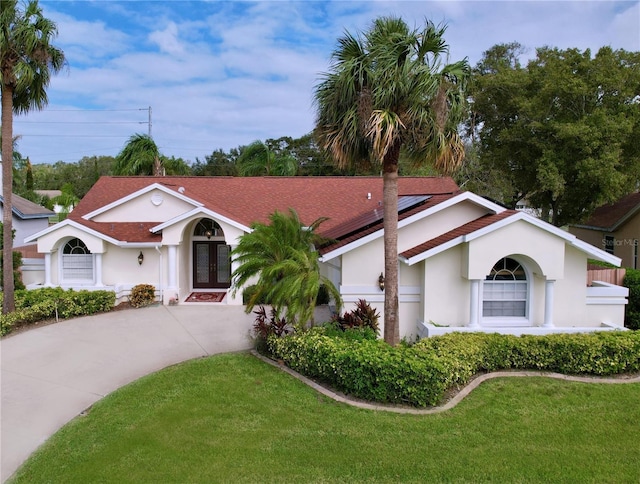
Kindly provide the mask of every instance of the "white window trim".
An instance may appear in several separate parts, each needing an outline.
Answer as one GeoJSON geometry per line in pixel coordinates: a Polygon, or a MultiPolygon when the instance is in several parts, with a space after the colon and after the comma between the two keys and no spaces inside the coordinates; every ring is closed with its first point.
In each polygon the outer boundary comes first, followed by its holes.
{"type": "Polygon", "coordinates": [[[479,297],[480,303],[479,314],[480,325],[486,327],[512,327],[531,326],[531,302],[533,299],[533,282],[532,273],[524,263],[516,257],[512,256],[507,256],[503,258],[509,258],[514,260],[519,263],[524,270],[527,284],[527,297],[525,307],[525,317],[513,316],[483,316],[484,302],[484,286],[485,280],[480,280],[479,297]]]}
{"type": "Polygon", "coordinates": [[[83,279],[73,279],[65,277],[64,265],[63,260],[64,256],[73,254],[64,254],[64,247],[73,239],[68,239],[62,246],[58,253],[58,275],[61,285],[92,286],[96,284],[96,259],[95,254],[91,253],[85,255],[91,255],[92,266],[91,270],[92,274],[91,278],[83,279]]]}

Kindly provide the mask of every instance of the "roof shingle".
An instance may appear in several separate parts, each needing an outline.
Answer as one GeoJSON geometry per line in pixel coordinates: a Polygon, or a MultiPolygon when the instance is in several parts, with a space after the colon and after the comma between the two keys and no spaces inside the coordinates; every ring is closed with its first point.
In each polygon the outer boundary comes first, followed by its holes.
{"type": "MultiPolygon", "coordinates": [[[[155,183],[202,203],[208,209],[226,216],[248,227],[254,222],[267,223],[270,214],[277,210],[285,212],[294,207],[303,223],[309,224],[321,217],[331,217],[319,227],[321,232],[326,232],[350,219],[367,211],[374,210],[382,199],[382,177],[102,177],[69,215],[70,219],[119,240],[128,241],[131,236],[139,242],[144,241],[137,233],[134,226],[126,226],[121,223],[99,225],[81,217],[155,183]]],[[[459,191],[453,179],[446,177],[400,177],[398,181],[400,195],[447,195],[459,191]]]]}

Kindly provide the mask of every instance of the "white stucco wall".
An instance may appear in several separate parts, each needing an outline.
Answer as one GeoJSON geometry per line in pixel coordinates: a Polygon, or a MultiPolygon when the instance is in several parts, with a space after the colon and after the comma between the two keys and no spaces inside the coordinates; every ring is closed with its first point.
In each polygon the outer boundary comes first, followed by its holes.
{"type": "Polygon", "coordinates": [[[520,220],[473,240],[468,244],[467,265],[463,274],[467,279],[484,279],[496,262],[506,256],[516,254],[523,255],[536,263],[540,268],[539,272],[543,274],[548,278],[556,280],[564,278],[564,261],[565,241],[561,238],[547,232],[525,221],[520,220]]]}
{"type": "Polygon", "coordinates": [[[461,271],[463,256],[463,249],[460,245],[449,250],[436,255],[416,265],[424,267],[424,295],[425,305],[423,321],[432,322],[439,325],[460,326],[468,324],[469,320],[470,296],[469,281],[461,277],[461,271]]]}
{"type": "Polygon", "coordinates": [[[78,238],[82,240],[91,253],[101,253],[105,252],[107,243],[102,239],[92,234],[69,225],[64,226],[60,226],[60,228],[38,238],[37,243],[39,253],[48,253],[62,248],[67,241],[73,238],[78,238]]]}
{"type": "MultiPolygon", "coordinates": [[[[423,218],[416,217],[415,221],[399,229],[398,236],[398,252],[400,253],[414,247],[462,225],[478,218],[487,213],[487,209],[468,201],[464,201],[423,218]]],[[[409,220],[413,219],[415,217],[410,217],[409,220]]]]}
{"type": "Polygon", "coordinates": [[[121,204],[116,206],[92,218],[93,221],[100,222],[163,222],[169,220],[193,209],[194,205],[171,195],[160,190],[152,190],[121,204]]]}

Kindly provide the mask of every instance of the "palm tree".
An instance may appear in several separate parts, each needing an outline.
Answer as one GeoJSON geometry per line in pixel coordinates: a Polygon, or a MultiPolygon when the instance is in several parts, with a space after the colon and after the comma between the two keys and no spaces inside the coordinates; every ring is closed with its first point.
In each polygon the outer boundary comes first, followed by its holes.
{"type": "Polygon", "coordinates": [[[320,286],[325,285],[339,309],[341,305],[340,294],[330,280],[320,274],[319,269],[318,255],[313,246],[324,241],[315,231],[325,219],[320,217],[307,228],[301,223],[295,210],[291,209],[287,215],[277,211],[271,215],[269,224],[253,223],[251,232],[242,236],[237,246],[232,253],[239,265],[233,274],[234,294],[247,283],[257,277],[256,290],[247,303],[246,312],[250,313],[259,300],[266,300],[279,314],[285,309],[288,321],[297,321],[298,328],[302,328],[309,320],[313,325],[313,315],[320,286]]]}
{"type": "Polygon", "coordinates": [[[113,171],[115,175],[145,175],[162,176],[164,172],[158,147],[149,135],[141,134],[134,134],[129,139],[126,145],[117,156],[113,171]]]}
{"type": "Polygon", "coordinates": [[[339,167],[372,162],[380,163],[383,174],[383,192],[385,275],[384,340],[395,345],[399,340],[398,309],[397,201],[398,189],[397,181],[400,151],[416,165],[431,163],[440,172],[451,172],[460,165],[464,156],[463,144],[456,129],[464,114],[464,87],[471,71],[466,60],[443,66],[443,58],[449,50],[442,37],[446,29],[429,22],[420,30],[410,30],[403,20],[395,17],[383,17],[375,20],[371,28],[362,35],[353,36],[347,32],[338,41],[338,46],[333,53],[334,62],[315,90],[315,99],[318,110],[315,132],[320,146],[330,152],[339,167]]]}
{"type": "Polygon", "coordinates": [[[260,141],[256,141],[242,149],[237,161],[238,169],[241,176],[292,176],[296,174],[297,170],[297,162],[295,158],[291,156],[283,156],[277,157],[275,153],[264,143],[260,141]]]}
{"type": "MultiPolygon", "coordinates": [[[[12,190],[13,130],[13,114],[25,113],[33,109],[42,110],[48,101],[45,89],[49,84],[51,74],[59,72],[65,65],[64,52],[50,44],[57,33],[56,24],[43,16],[37,0],[32,0],[25,4],[18,4],[17,0],[1,0],[0,5],[0,68],[1,102],[2,162],[3,217],[4,225],[3,246],[6,253],[11,253],[13,248],[12,233],[12,190]]],[[[11,312],[15,309],[12,263],[12,257],[4,257],[3,262],[3,313],[11,312]]]]}

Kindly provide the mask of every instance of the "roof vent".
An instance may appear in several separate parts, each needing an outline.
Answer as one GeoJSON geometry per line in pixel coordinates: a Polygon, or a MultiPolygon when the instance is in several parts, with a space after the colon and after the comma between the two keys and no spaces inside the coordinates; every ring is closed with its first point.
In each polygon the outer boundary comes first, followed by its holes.
{"type": "Polygon", "coordinates": [[[178,192],[182,194],[185,192],[185,188],[182,186],[181,185],[178,189],[178,192]]]}
{"type": "Polygon", "coordinates": [[[367,200],[371,200],[372,196],[371,197],[371,192],[368,192],[367,195],[367,200]]]}

